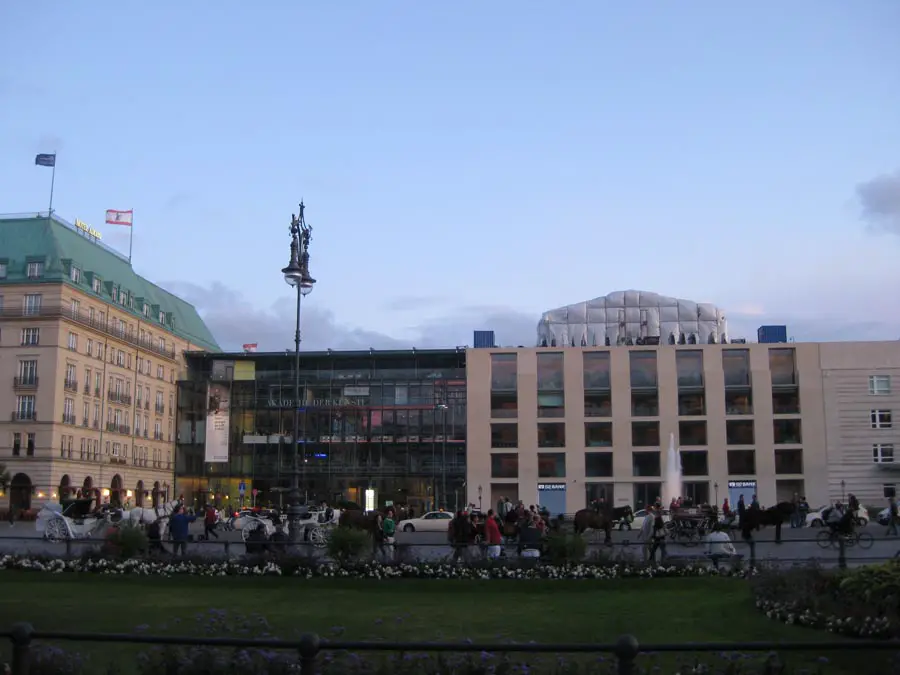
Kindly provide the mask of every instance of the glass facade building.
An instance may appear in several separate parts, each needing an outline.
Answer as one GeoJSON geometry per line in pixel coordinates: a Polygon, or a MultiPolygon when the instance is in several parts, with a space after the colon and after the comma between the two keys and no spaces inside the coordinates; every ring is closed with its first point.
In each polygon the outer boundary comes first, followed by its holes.
{"type": "Polygon", "coordinates": [[[295,386],[294,356],[291,352],[236,354],[188,353],[186,373],[179,382],[176,466],[176,490],[190,504],[283,504],[291,484],[296,452],[300,487],[307,501],[352,502],[366,508],[403,503],[420,511],[434,507],[454,508],[465,505],[466,427],[466,354],[464,349],[301,353],[298,443],[293,442],[295,386]]]}

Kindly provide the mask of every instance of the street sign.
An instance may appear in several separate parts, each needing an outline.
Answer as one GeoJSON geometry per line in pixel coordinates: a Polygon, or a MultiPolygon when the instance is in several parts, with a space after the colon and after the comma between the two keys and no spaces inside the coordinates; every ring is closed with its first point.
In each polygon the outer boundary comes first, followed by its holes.
{"type": "Polygon", "coordinates": [[[251,492],[252,496],[255,498],[258,494],[258,490],[259,489],[253,488],[251,492]]]}
{"type": "Polygon", "coordinates": [[[242,497],[245,494],[246,490],[246,484],[243,480],[239,484],[239,493],[242,497]]]}

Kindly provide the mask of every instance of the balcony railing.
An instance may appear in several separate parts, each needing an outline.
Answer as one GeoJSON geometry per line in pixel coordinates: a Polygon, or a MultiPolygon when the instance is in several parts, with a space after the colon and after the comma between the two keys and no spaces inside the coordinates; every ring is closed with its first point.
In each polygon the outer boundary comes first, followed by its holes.
{"type": "Polygon", "coordinates": [[[145,410],[149,410],[150,408],[150,403],[149,401],[145,401],[144,406],[145,410]]]}
{"type": "Polygon", "coordinates": [[[163,415],[165,411],[165,406],[163,405],[156,405],[155,407],[155,411],[157,415],[163,415]]]}
{"type": "Polygon", "coordinates": [[[129,435],[130,433],[130,427],[127,425],[119,425],[117,430],[119,434],[129,435]]]}
{"type": "Polygon", "coordinates": [[[85,383],[83,387],[83,392],[85,395],[89,395],[91,390],[91,387],[89,383],[85,383]]]}
{"type": "Polygon", "coordinates": [[[108,391],[107,395],[110,402],[116,403],[124,405],[131,405],[132,399],[130,395],[115,391],[108,391]]]}
{"type": "Polygon", "coordinates": [[[101,388],[98,387],[94,389],[94,396],[98,398],[100,398],[102,396],[102,392],[101,388]]]}
{"type": "Polygon", "coordinates": [[[78,390],[78,384],[77,380],[66,379],[64,382],[64,389],[68,391],[77,392],[78,390]]]}
{"type": "Polygon", "coordinates": [[[163,440],[163,436],[162,432],[157,432],[155,431],[153,435],[154,440],[161,441],[163,440]]]}
{"type": "Polygon", "coordinates": [[[149,434],[148,430],[145,429],[143,432],[143,437],[145,438],[149,438],[149,434]]]}
{"type": "Polygon", "coordinates": [[[38,386],[39,378],[35,376],[30,376],[28,377],[14,377],[14,388],[20,389],[31,388],[35,388],[38,386]]]}
{"type": "Polygon", "coordinates": [[[106,431],[112,432],[116,432],[118,429],[118,425],[114,422],[108,422],[106,425],[106,431]]]}
{"type": "Polygon", "coordinates": [[[32,410],[16,410],[11,413],[11,421],[32,421],[36,420],[36,411],[32,410]]]}
{"type": "Polygon", "coordinates": [[[76,425],[76,418],[75,414],[70,414],[64,413],[62,416],[62,422],[65,424],[76,425]]]}
{"type": "Polygon", "coordinates": [[[82,427],[87,428],[89,425],[89,420],[86,418],[84,418],[81,425],[82,427]]]}
{"type": "Polygon", "coordinates": [[[86,312],[79,310],[74,310],[69,306],[46,306],[42,305],[38,307],[14,308],[10,307],[0,310],[0,316],[4,319],[12,319],[24,317],[30,319],[37,317],[44,318],[65,318],[145,350],[171,360],[175,360],[175,350],[161,347],[155,342],[146,337],[142,338],[137,334],[120,329],[112,324],[107,316],[102,321],[96,316],[91,316],[86,312]]]}

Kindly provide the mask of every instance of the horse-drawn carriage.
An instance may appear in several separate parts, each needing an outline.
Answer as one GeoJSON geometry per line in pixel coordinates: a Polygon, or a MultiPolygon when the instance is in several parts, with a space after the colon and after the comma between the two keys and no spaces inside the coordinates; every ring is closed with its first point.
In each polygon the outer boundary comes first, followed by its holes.
{"type": "Polygon", "coordinates": [[[709,506],[701,507],[681,507],[672,509],[669,513],[670,519],[664,525],[667,535],[675,542],[690,546],[699,544],[704,536],[716,527],[718,518],[715,509],[709,506]]]}
{"type": "MultiPolygon", "coordinates": [[[[258,513],[250,511],[239,514],[232,522],[234,529],[240,530],[242,539],[245,543],[250,541],[259,543],[269,541],[278,532],[279,528],[283,530],[289,526],[287,518],[276,512],[258,513]]],[[[326,545],[333,528],[337,526],[340,516],[340,511],[335,509],[316,509],[307,509],[300,517],[300,527],[304,530],[301,540],[320,548],[326,545]]]]}
{"type": "Polygon", "coordinates": [[[63,499],[58,503],[48,503],[43,506],[36,519],[36,531],[49,541],[56,542],[68,540],[89,538],[92,534],[101,529],[112,521],[117,512],[109,509],[101,511],[92,511],[94,499],[63,499]]]}

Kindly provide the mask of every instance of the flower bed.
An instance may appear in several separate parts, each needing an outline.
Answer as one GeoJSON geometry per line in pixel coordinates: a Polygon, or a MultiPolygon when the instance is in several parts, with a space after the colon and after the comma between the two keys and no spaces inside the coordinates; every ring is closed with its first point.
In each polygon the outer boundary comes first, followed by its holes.
{"type": "Polygon", "coordinates": [[[54,574],[76,573],[89,574],[149,576],[166,577],[188,575],[211,577],[242,576],[278,576],[302,579],[329,578],[383,580],[400,579],[517,580],[605,580],[631,578],[747,577],[750,573],[742,569],[724,570],[695,565],[673,566],[654,565],[640,566],[622,563],[604,564],[567,564],[559,565],[541,564],[533,565],[424,563],[386,565],[377,562],[336,564],[332,563],[319,564],[308,560],[226,561],[202,560],[152,560],[132,559],[120,560],[104,558],[58,559],[27,556],[5,555],[0,558],[0,570],[40,572],[54,574]]]}
{"type": "Polygon", "coordinates": [[[900,597],[900,563],[891,562],[884,564],[848,570],[824,570],[816,567],[798,568],[778,572],[767,571],[755,576],[751,584],[757,608],[771,619],[793,625],[806,626],[846,636],[871,639],[900,637],[900,615],[897,610],[900,597]]]}

